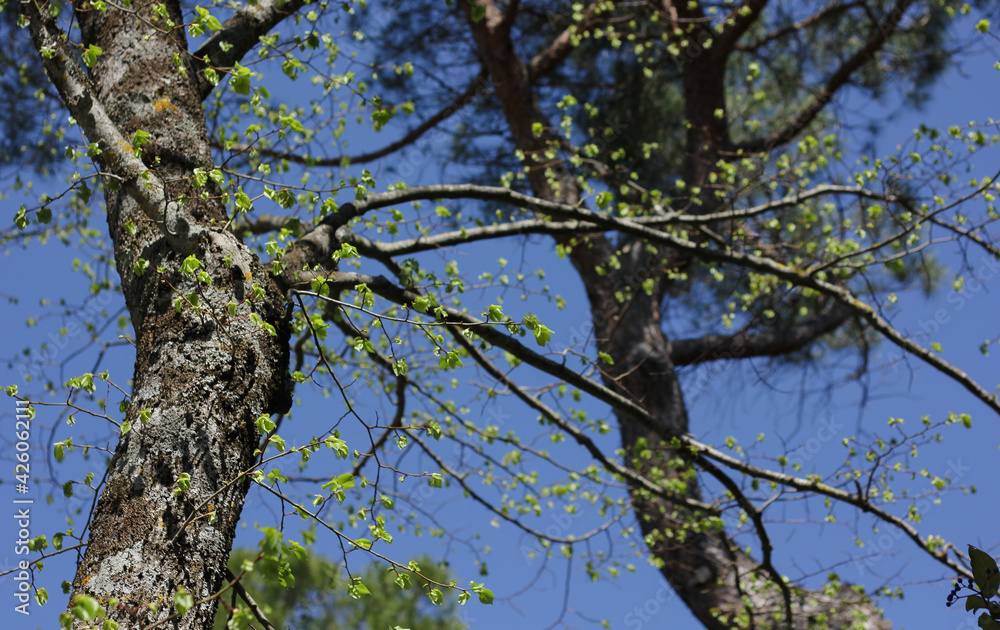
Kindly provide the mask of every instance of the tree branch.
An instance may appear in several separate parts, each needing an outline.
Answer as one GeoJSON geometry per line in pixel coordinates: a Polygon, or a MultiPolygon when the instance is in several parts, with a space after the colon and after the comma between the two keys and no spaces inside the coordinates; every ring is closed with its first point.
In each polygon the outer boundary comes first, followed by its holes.
{"type": "MultiPolygon", "coordinates": [[[[280,151],[266,147],[254,148],[258,153],[273,159],[278,159],[309,166],[330,167],[338,167],[345,163],[354,164],[368,163],[386,156],[414,143],[426,133],[490,90],[488,84],[488,72],[482,70],[470,83],[464,92],[456,97],[453,101],[398,140],[378,150],[354,156],[340,156],[332,158],[314,158],[294,153],[290,150],[280,151]]],[[[234,145],[228,150],[239,153],[251,150],[251,145],[234,145]]],[[[219,149],[224,148],[213,141],[215,148],[219,149]]]]}
{"type": "MultiPolygon", "coordinates": [[[[821,278],[813,268],[799,269],[765,257],[735,250],[727,246],[713,247],[646,225],[641,221],[611,216],[581,207],[535,198],[505,188],[470,185],[441,185],[405,189],[370,195],[366,199],[346,204],[300,240],[283,261],[296,260],[296,270],[324,257],[296,256],[300,243],[306,242],[320,254],[332,250],[336,228],[345,225],[352,219],[374,209],[412,201],[432,199],[476,199],[511,204],[565,220],[580,220],[595,224],[601,231],[618,231],[689,253],[703,260],[728,263],[770,274],[796,286],[810,288],[830,297],[852,314],[863,319],[901,349],[919,358],[958,383],[996,412],[1000,414],[1000,401],[965,373],[934,353],[901,334],[871,306],[857,298],[849,289],[821,278]]],[[[556,369],[561,374],[574,372],[550,360],[544,358],[544,370],[556,369]]],[[[409,304],[417,296],[404,297],[391,291],[383,297],[394,296],[409,304]]],[[[460,322],[482,324],[454,311],[460,322]]],[[[639,412],[642,408],[628,400],[629,413],[639,412]]],[[[615,404],[602,393],[598,398],[609,404],[615,404]]],[[[505,347],[493,339],[486,339],[492,344],[505,347]]],[[[383,278],[381,282],[391,284],[383,278]]]]}
{"type": "MultiPolygon", "coordinates": [[[[507,387],[522,401],[569,435],[611,474],[620,476],[631,481],[651,494],[676,503],[682,503],[690,508],[700,510],[707,514],[716,515],[720,512],[716,507],[670,491],[640,474],[635,470],[621,465],[608,458],[593,441],[581,430],[565,420],[558,413],[530,394],[494,365],[490,359],[465,336],[460,328],[449,325],[448,329],[452,336],[488,374],[507,387]]],[[[352,472],[357,477],[367,457],[373,456],[394,429],[390,428],[385,430],[365,456],[355,466],[352,472]]],[[[390,373],[394,363],[377,349],[367,349],[368,356],[390,373]]],[[[332,320],[346,336],[368,336],[348,322],[346,318],[332,320]]],[[[397,383],[397,394],[402,402],[406,383],[420,390],[419,384],[409,382],[405,376],[399,376],[397,383]]],[[[307,295],[316,299],[340,305],[340,301],[309,291],[296,291],[296,295],[307,295]]],[[[398,428],[402,426],[403,409],[400,401],[397,406],[397,412],[390,427],[398,428]]]]}
{"type": "Polygon", "coordinates": [[[730,335],[711,334],[698,338],[671,341],[671,361],[675,366],[692,365],[716,360],[739,359],[761,356],[779,356],[805,347],[824,335],[834,331],[849,318],[846,310],[842,310],[814,317],[807,321],[779,331],[743,331],[730,335]]]}
{"type": "Polygon", "coordinates": [[[532,82],[546,75],[553,70],[576,49],[575,39],[581,31],[587,30],[601,21],[601,6],[605,3],[598,1],[594,1],[586,8],[580,21],[572,24],[562,31],[546,48],[535,55],[528,64],[528,69],[532,82]]]}
{"type": "Polygon", "coordinates": [[[755,51],[771,42],[782,38],[790,34],[807,28],[828,18],[833,17],[848,10],[864,5],[864,0],[845,3],[836,2],[809,17],[774,31],[749,44],[735,44],[733,49],[745,52],[755,51]]]}
{"type": "Polygon", "coordinates": [[[254,599],[241,583],[239,578],[233,574],[231,570],[226,568],[226,577],[239,596],[246,604],[256,619],[261,623],[264,630],[276,630],[267,618],[261,607],[254,599]]]}
{"type": "Polygon", "coordinates": [[[721,54],[726,57],[735,47],[738,41],[759,17],[761,13],[768,3],[768,0],[746,0],[738,7],[733,9],[725,22],[726,26],[720,35],[717,42],[721,54]]]}
{"type": "Polygon", "coordinates": [[[175,251],[187,252],[193,245],[204,228],[188,221],[177,202],[169,201],[162,180],[142,162],[129,139],[125,137],[108,114],[89,79],[76,61],[74,53],[69,48],[66,36],[44,8],[33,0],[21,2],[30,22],[29,26],[33,43],[52,82],[59,93],[67,110],[79,123],[89,141],[96,144],[100,151],[93,156],[105,171],[104,175],[117,180],[139,207],[159,228],[175,251]]]}
{"type": "Polygon", "coordinates": [[[512,27],[517,15],[520,5],[520,0],[509,0],[503,15],[502,21],[499,25],[499,29],[508,33],[512,27]]]}
{"type": "MultiPolygon", "coordinates": [[[[256,214],[251,218],[241,218],[232,225],[232,232],[239,234],[247,234],[260,235],[279,231],[294,219],[286,215],[266,214],[256,214]]],[[[307,232],[313,229],[310,224],[301,225],[307,232]]]]}
{"type": "Polygon", "coordinates": [[[928,221],[967,238],[981,247],[988,253],[996,259],[1000,260],[1000,247],[990,242],[979,233],[979,228],[968,229],[957,224],[942,220],[932,216],[928,221]]]}
{"type": "Polygon", "coordinates": [[[416,442],[431,460],[443,471],[457,482],[464,494],[470,497],[494,515],[539,540],[547,540],[554,543],[571,544],[584,541],[608,529],[624,515],[624,511],[606,521],[593,530],[581,535],[556,536],[534,529],[526,524],[523,520],[513,516],[506,510],[498,508],[480,494],[465,480],[466,476],[451,467],[435,452],[426,443],[422,438],[413,431],[407,431],[407,435],[416,442]]]}
{"type": "Polygon", "coordinates": [[[449,329],[456,342],[466,349],[479,365],[483,367],[491,376],[511,390],[517,397],[571,437],[611,474],[620,476],[653,495],[695,509],[703,511],[707,514],[718,514],[719,509],[680,493],[671,492],[662,486],[642,475],[636,470],[619,464],[608,458],[593,441],[581,430],[567,421],[554,410],[526,392],[507,375],[500,370],[471,342],[457,329],[453,327],[449,329]]]}
{"type": "MultiPolygon", "coordinates": [[[[241,6],[232,17],[222,24],[222,28],[211,35],[193,55],[204,67],[211,66],[222,73],[241,59],[255,46],[260,42],[260,37],[266,34],[283,20],[297,12],[300,8],[309,3],[309,0],[258,0],[241,6]],[[223,44],[230,45],[224,51],[223,44]]],[[[214,87],[204,76],[203,72],[199,72],[199,93],[202,99],[206,98],[212,91],[214,87]]]]}
{"type": "MultiPolygon", "coordinates": [[[[461,310],[445,305],[439,305],[441,316],[436,319],[441,322],[467,328],[492,345],[507,351],[529,365],[578,387],[583,391],[607,404],[640,418],[644,418],[650,428],[656,430],[656,422],[641,405],[627,397],[611,390],[582,376],[568,367],[527,348],[517,339],[498,330],[496,325],[475,317],[461,310]]],[[[400,287],[383,276],[374,276],[352,272],[338,272],[332,281],[328,282],[332,292],[337,289],[352,290],[359,284],[365,284],[372,292],[400,305],[411,307],[422,295],[418,292],[400,287]]]]}
{"type": "MultiPolygon", "coordinates": [[[[385,256],[399,256],[484,240],[495,239],[518,235],[541,234],[557,235],[562,234],[577,234],[581,232],[594,231],[599,228],[594,224],[577,221],[556,222],[536,219],[526,220],[478,227],[425,237],[421,237],[394,242],[385,242],[371,243],[385,256]]],[[[344,241],[354,242],[355,235],[345,235],[344,241]]]]}
{"type": "Polygon", "coordinates": [[[705,458],[700,458],[699,464],[705,472],[716,479],[727,489],[754,524],[754,529],[761,546],[761,556],[760,566],[771,576],[771,580],[780,590],[785,617],[790,628],[793,617],[791,590],[773,563],[773,547],[763,519],[763,508],[758,509],[729,475],[726,474],[705,458]]]}
{"type": "MultiPolygon", "coordinates": [[[[467,313],[442,304],[438,321],[470,329],[482,339],[496,347],[507,351],[525,363],[572,385],[621,412],[628,414],[645,427],[691,457],[693,463],[721,481],[724,474],[706,458],[749,476],[766,480],[800,491],[814,493],[852,505],[900,529],[923,550],[940,562],[962,575],[969,575],[968,569],[947,557],[947,551],[935,549],[923,538],[912,524],[871,503],[864,495],[852,493],[832,487],[815,478],[803,478],[754,466],[699,441],[689,434],[673,435],[639,404],[528,348],[515,338],[501,332],[486,321],[477,319],[467,313]]],[[[384,277],[352,273],[338,273],[332,284],[331,290],[340,289],[350,290],[359,284],[364,284],[375,293],[400,305],[411,306],[419,294],[394,284],[384,277]]]]}
{"type": "Polygon", "coordinates": [[[729,154],[768,152],[790,141],[817,117],[832,100],[840,88],[847,84],[854,72],[874,58],[876,54],[890,38],[897,29],[907,9],[914,4],[915,0],[897,0],[891,11],[884,21],[875,25],[864,46],[843,62],[827,80],[824,86],[814,93],[811,101],[800,114],[784,127],[766,137],[746,141],[729,148],[729,154]]]}
{"type": "Polygon", "coordinates": [[[939,549],[928,540],[923,539],[915,527],[907,519],[896,516],[877,506],[860,493],[856,494],[832,487],[815,478],[805,479],[754,466],[711,447],[707,446],[699,454],[697,461],[700,466],[706,457],[739,472],[803,492],[814,493],[851,505],[896,527],[928,554],[960,575],[971,577],[971,571],[959,563],[947,558],[947,549],[939,549]]]}
{"type": "Polygon", "coordinates": [[[891,194],[875,191],[859,186],[829,185],[823,184],[807,190],[792,193],[778,199],[744,209],[721,210],[714,213],[694,215],[668,211],[662,214],[648,217],[636,217],[631,220],[648,225],[672,224],[699,225],[708,225],[722,221],[739,221],[780,209],[797,206],[806,200],[825,195],[850,195],[890,203],[899,201],[898,197],[891,194]]]}
{"type": "MultiPolygon", "coordinates": [[[[342,206],[338,213],[329,216],[324,223],[336,230],[346,225],[352,219],[375,209],[412,201],[448,198],[455,199],[476,199],[516,205],[531,209],[561,213],[564,219],[561,223],[543,219],[531,219],[471,228],[430,236],[377,244],[378,249],[386,256],[396,256],[481,240],[528,234],[564,235],[602,231],[606,227],[571,215],[585,209],[567,204],[543,205],[547,202],[503,188],[466,185],[428,186],[405,189],[407,195],[399,195],[400,191],[371,194],[362,202],[351,202],[342,206]],[[537,207],[529,206],[529,202],[538,203],[537,207]]],[[[851,195],[891,203],[897,201],[897,197],[856,186],[821,185],[808,190],[791,194],[779,199],[741,210],[731,209],[708,214],[694,215],[670,211],[630,218],[633,223],[650,226],[673,225],[706,225],[723,221],[737,221],[800,204],[809,199],[826,195],[851,195]]],[[[237,223],[233,230],[260,234],[280,230],[290,219],[281,215],[265,214],[237,223]]],[[[316,254],[308,259],[298,256],[294,260],[286,255],[284,261],[299,269],[304,265],[317,264],[332,253],[333,240],[324,240],[318,234],[310,237],[315,243],[326,242],[327,246],[316,249],[316,254]]],[[[308,233],[315,228],[303,223],[302,228],[308,233]]]]}

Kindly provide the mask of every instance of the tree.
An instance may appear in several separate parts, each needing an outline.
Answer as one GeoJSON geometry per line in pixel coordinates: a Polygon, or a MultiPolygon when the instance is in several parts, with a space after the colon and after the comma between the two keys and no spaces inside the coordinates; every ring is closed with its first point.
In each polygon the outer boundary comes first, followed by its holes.
{"type": "MultiPolygon", "coordinates": [[[[897,421],[870,442],[846,438],[843,464],[817,473],[804,471],[783,452],[757,457],[732,442],[715,445],[697,439],[688,418],[681,368],[773,356],[791,370],[857,355],[862,375],[873,347],[890,345],[964,387],[973,401],[1000,412],[995,395],[920,339],[893,325],[894,307],[911,287],[933,288],[948,243],[996,256],[992,177],[959,183],[967,152],[994,142],[978,125],[925,131],[899,156],[851,167],[835,131],[844,121],[834,104],[845,91],[874,98],[900,85],[916,103],[957,51],[943,28],[962,7],[950,1],[651,3],[388,2],[386,21],[358,6],[263,0],[233,9],[189,7],[173,2],[78,0],[72,9],[25,0],[19,20],[84,142],[65,151],[76,163],[68,194],[19,210],[10,239],[93,230],[79,214],[101,189],[118,280],[95,280],[93,290],[121,292],[134,333],[135,368],[130,389],[120,385],[122,417],[94,408],[121,433],[84,531],[65,532],[84,546],[65,623],[80,627],[102,616],[124,627],[209,628],[221,593],[233,586],[225,565],[251,483],[352,550],[379,554],[401,585],[422,585],[435,603],[449,587],[488,604],[494,597],[484,584],[448,585],[382,554],[395,501],[415,504],[398,526],[428,527],[419,497],[389,479],[427,479],[429,489],[451,485],[496,518],[571,556],[611,525],[634,515],[649,557],[704,627],[890,627],[869,595],[832,574],[818,587],[776,561],[768,510],[776,502],[842,506],[896,530],[950,572],[971,576],[965,554],[914,525],[922,491],[905,486],[908,477],[942,492],[948,477],[902,465],[915,447],[933,442],[942,426],[969,422],[959,414],[905,431],[897,421]],[[585,285],[591,323],[577,340],[560,337],[538,312],[562,302],[531,276],[503,271],[466,279],[453,259],[437,262],[421,253],[466,249],[525,235],[543,235],[585,285]],[[517,430],[484,423],[447,394],[449,383],[481,382],[481,396],[517,400],[563,448],[545,450],[517,430]],[[279,434],[296,394],[311,385],[341,397],[347,422],[323,422],[310,438],[290,445],[279,434]],[[605,523],[592,531],[550,533],[533,526],[532,515],[589,502],[605,523]],[[351,120],[397,130],[409,116],[421,120],[384,148],[355,155],[345,151],[351,120]],[[423,165],[448,155],[464,183],[406,186],[423,165]],[[376,64],[365,67],[343,51],[350,38],[377,41],[376,64]],[[397,449],[416,453],[402,470],[387,459],[397,449]],[[330,476],[327,464],[350,459],[349,472],[330,476]],[[588,414],[575,400],[599,402],[605,413],[588,414]],[[323,517],[342,503],[342,528],[323,517]],[[313,484],[302,499],[282,488],[313,484]],[[453,134],[443,124],[462,112],[453,134]],[[509,298],[479,297],[484,287],[509,298]]],[[[97,369],[68,381],[74,408],[95,395],[100,380],[116,381],[97,369]]],[[[42,82],[27,63],[17,68],[19,86],[42,82]]],[[[588,571],[596,575],[604,559],[585,554],[588,571]]],[[[56,444],[57,460],[75,443],[66,437],[56,444]]],[[[363,580],[353,578],[348,588],[363,596],[363,580]]]]}
{"type": "MultiPolygon", "coordinates": [[[[467,626],[457,619],[455,602],[451,601],[440,607],[435,607],[421,592],[414,590],[401,591],[390,574],[373,565],[368,565],[361,579],[375,595],[354,600],[346,595],[350,579],[343,576],[338,566],[322,556],[308,554],[287,559],[289,572],[295,579],[287,588],[278,582],[278,564],[258,568],[258,553],[245,549],[235,549],[228,562],[233,573],[239,573],[245,561],[253,568],[240,583],[254,601],[259,602],[267,618],[275,628],[292,628],[304,630],[407,627],[411,630],[464,630],[467,626]]],[[[446,569],[438,566],[429,558],[416,558],[422,572],[438,583],[447,583],[451,579],[446,569]]],[[[215,622],[215,630],[224,630],[230,616],[226,607],[220,605],[215,622]]],[[[229,608],[234,611],[238,609],[234,600],[229,608]]]]}

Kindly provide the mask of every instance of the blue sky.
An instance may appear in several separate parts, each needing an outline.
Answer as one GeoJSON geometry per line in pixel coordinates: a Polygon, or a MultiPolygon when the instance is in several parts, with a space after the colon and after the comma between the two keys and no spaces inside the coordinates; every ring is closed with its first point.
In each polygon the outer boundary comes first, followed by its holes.
{"type": "MultiPolygon", "coordinates": [[[[1000,492],[993,485],[1000,433],[995,415],[971,401],[962,389],[914,361],[901,365],[896,349],[884,343],[877,351],[869,390],[848,381],[827,396],[796,397],[803,381],[800,374],[773,371],[766,361],[735,367],[710,366],[684,374],[694,435],[711,442],[731,434],[747,445],[763,430],[771,446],[785,440],[806,471],[823,469],[843,460],[840,439],[887,434],[886,419],[899,416],[914,426],[925,413],[937,421],[950,412],[971,413],[974,428],[948,427],[943,444],[923,449],[916,465],[951,472],[957,484],[976,483],[977,495],[947,494],[944,504],[928,506],[921,532],[939,534],[962,547],[968,542],[989,550],[995,545],[1000,492]]],[[[472,628],[598,627],[598,619],[607,619],[612,628],[699,628],[659,575],[639,557],[631,558],[637,571],[592,584],[583,572],[578,558],[570,565],[556,553],[551,560],[527,557],[538,544],[508,525],[490,526],[491,517],[453,492],[441,498],[428,494],[423,505],[436,508],[438,517],[473,544],[490,546],[488,577],[479,578],[473,555],[460,540],[402,536],[386,551],[399,559],[426,552],[447,557],[459,582],[485,580],[498,596],[492,608],[470,603],[462,612],[472,628]],[[572,612],[560,617],[563,604],[572,612]]],[[[841,578],[873,588],[885,581],[909,583],[904,601],[883,604],[897,628],[975,628],[973,615],[943,606],[950,584],[937,580],[943,571],[918,555],[912,545],[886,529],[875,533],[863,518],[856,522],[843,510],[844,525],[822,524],[823,511],[813,506],[814,513],[794,508],[767,516],[790,523],[775,523],[772,537],[781,548],[777,559],[781,565],[806,571],[839,562],[841,578]],[[876,560],[864,558],[874,548],[890,555],[876,560]],[[862,550],[851,545],[855,531],[867,546],[862,550]]],[[[9,271],[1,293],[19,297],[19,304],[0,304],[0,324],[7,333],[0,340],[0,358],[9,359],[28,346],[37,353],[44,342],[53,361],[70,360],[66,374],[50,373],[57,381],[93,368],[93,353],[71,357],[84,338],[74,317],[49,316],[28,329],[23,322],[45,311],[38,306],[40,299],[64,297],[71,303],[84,303],[87,283],[74,276],[73,259],[86,256],[57,244],[44,246],[8,247],[1,264],[9,271]]],[[[997,382],[996,353],[984,357],[977,349],[986,338],[996,338],[1000,266],[975,253],[968,261],[983,281],[960,295],[945,287],[929,299],[910,294],[892,319],[899,329],[944,346],[944,356],[991,388],[997,382]]],[[[878,153],[890,152],[921,123],[942,127],[999,117],[1000,88],[992,54],[980,55],[944,77],[923,112],[905,112],[849,101],[844,105],[889,117],[880,133],[878,153]]],[[[582,287],[567,263],[554,257],[546,240],[536,240],[522,253],[514,241],[485,246],[460,259],[463,271],[491,270],[502,255],[527,272],[542,266],[548,273],[547,281],[572,305],[584,303],[582,287]]],[[[41,407],[32,437],[32,477],[41,483],[62,482],[83,470],[100,470],[101,453],[95,451],[89,462],[76,455],[50,478],[51,427],[63,420],[55,407],[41,407]]],[[[14,628],[52,627],[65,602],[58,584],[72,577],[72,557],[50,561],[38,581],[48,588],[53,602],[27,619],[13,615],[14,628]]],[[[65,510],[89,509],[89,500],[56,498],[54,505],[44,505],[45,485],[34,489],[33,536],[65,527],[65,510]]],[[[294,413],[285,439],[308,438],[312,424],[341,416],[334,398],[309,397],[294,413]]],[[[253,546],[259,537],[252,524],[272,525],[277,517],[276,506],[256,490],[248,500],[239,544],[253,546]]],[[[588,314],[572,306],[568,311],[544,310],[558,344],[586,328],[588,314]]],[[[521,408],[504,401],[469,404],[474,413],[498,423],[531,427],[521,408]]],[[[533,526],[556,533],[585,531],[601,520],[586,511],[580,517],[548,512],[533,526]]],[[[132,355],[127,345],[109,348],[105,365],[122,385],[130,378],[132,355]]],[[[0,519],[0,560],[5,567],[16,559],[8,542],[16,538],[9,519],[0,519]]],[[[0,365],[0,384],[30,389],[16,364],[12,370],[0,365]]],[[[113,435],[96,422],[89,430],[98,446],[112,443],[113,435]]],[[[614,552],[624,563],[629,560],[628,538],[615,542],[614,552]]],[[[96,306],[113,314],[121,307],[118,300],[101,298],[96,306]]],[[[423,497],[423,487],[407,481],[399,486],[400,492],[423,497]]],[[[9,218],[17,208],[17,197],[0,202],[2,215],[9,218]]],[[[11,482],[3,478],[0,500],[15,498],[11,482]]],[[[12,426],[14,402],[7,398],[4,427],[12,426]]],[[[321,542],[319,547],[337,559],[339,547],[321,542]]],[[[11,592],[10,576],[0,579],[0,590],[11,592]]],[[[806,375],[819,387],[825,374],[806,375]]],[[[492,295],[472,296],[487,305],[492,295]]],[[[103,230],[103,218],[95,214],[93,222],[103,230]]],[[[4,430],[5,446],[12,440],[11,430],[4,430]]],[[[65,439],[66,429],[59,429],[54,439],[65,439]]],[[[611,527],[612,535],[623,538],[619,527],[611,527]]]]}

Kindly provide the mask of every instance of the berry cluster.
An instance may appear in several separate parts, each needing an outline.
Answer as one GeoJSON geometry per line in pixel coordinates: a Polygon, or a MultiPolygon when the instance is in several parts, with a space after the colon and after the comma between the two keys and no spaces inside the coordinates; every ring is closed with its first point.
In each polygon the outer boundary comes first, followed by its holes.
{"type": "Polygon", "coordinates": [[[955,603],[959,598],[958,592],[963,588],[967,588],[971,590],[975,593],[978,593],[974,586],[973,579],[968,579],[967,585],[963,580],[963,578],[957,578],[955,585],[949,594],[948,594],[946,606],[949,607],[955,603]]]}

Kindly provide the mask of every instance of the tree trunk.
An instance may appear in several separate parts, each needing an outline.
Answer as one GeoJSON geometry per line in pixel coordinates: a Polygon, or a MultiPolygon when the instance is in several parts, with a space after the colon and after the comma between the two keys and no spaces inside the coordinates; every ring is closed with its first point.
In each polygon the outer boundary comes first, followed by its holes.
{"type": "MultiPolygon", "coordinates": [[[[672,363],[670,341],[662,331],[660,313],[668,269],[689,264],[690,258],[666,251],[647,252],[644,243],[633,241],[618,251],[604,234],[583,234],[559,238],[587,289],[598,348],[613,359],[613,368],[604,368],[604,383],[641,404],[659,423],[658,431],[652,431],[625,413],[616,411],[627,464],[652,480],[693,499],[702,499],[694,466],[664,442],[662,436],[688,434],[688,417],[676,371],[672,363]],[[653,279],[652,292],[645,292],[642,283],[653,279]],[[616,256],[619,266],[607,264],[616,256]]],[[[824,619],[833,628],[887,629],[892,626],[866,598],[846,586],[834,593],[793,589],[787,603],[781,589],[722,530],[680,505],[631,485],[634,510],[655,563],[680,597],[706,627],[713,630],[736,627],[808,629],[824,619]]],[[[486,12],[481,20],[471,19],[471,0],[463,4],[484,67],[491,74],[515,146],[526,155],[527,179],[536,197],[571,204],[581,203],[580,187],[562,160],[542,159],[550,136],[533,132],[536,127],[553,128],[537,102],[529,71],[514,49],[506,17],[491,1],[480,1],[486,12]]],[[[714,113],[724,104],[723,77],[716,67],[725,63],[714,53],[698,57],[686,73],[685,90],[691,124],[688,131],[685,174],[694,184],[703,184],[727,140],[725,118],[714,113]]],[[[711,211],[712,194],[701,196],[698,211],[711,211]]]]}
{"type": "MultiPolygon", "coordinates": [[[[139,628],[174,615],[173,597],[184,592],[193,597],[194,607],[161,627],[198,629],[211,627],[217,602],[211,596],[224,586],[227,559],[250,481],[243,474],[253,466],[259,437],[255,422],[260,415],[286,411],[291,402],[288,357],[290,326],[284,298],[255,255],[223,226],[226,222],[223,190],[216,188],[203,200],[192,180],[193,168],[213,168],[197,79],[182,26],[160,30],[166,21],[153,13],[154,3],[139,1],[127,13],[110,6],[106,12],[76,7],[85,46],[96,45],[104,51],[90,73],[96,95],[119,130],[128,138],[139,129],[149,134],[149,142],[142,146],[142,160],[163,183],[173,216],[165,216],[166,229],[185,229],[197,237],[168,239],[113,176],[106,179],[107,216],[125,299],[136,334],[136,360],[131,403],[125,417],[131,428],[120,439],[90,526],[89,543],[73,583],[74,598],[84,594],[97,598],[120,628],[139,628]],[[273,334],[250,319],[252,313],[274,328],[273,334]],[[189,251],[177,251],[174,242],[191,242],[189,251]],[[185,260],[198,269],[190,273],[179,270],[185,260]],[[238,305],[235,317],[226,312],[230,303],[238,305]],[[177,483],[185,473],[190,483],[177,483]]],[[[183,25],[179,2],[167,1],[168,18],[183,25]]],[[[115,164],[102,164],[105,171],[115,172],[115,164]]]]}
{"type": "MultiPolygon", "coordinates": [[[[718,523],[633,485],[631,491],[635,513],[652,556],[664,577],[705,627],[714,630],[737,627],[808,629],[824,618],[831,628],[866,628],[883,630],[892,627],[870,602],[846,586],[835,592],[791,590],[792,620],[789,624],[784,598],[780,590],[758,561],[745,554],[726,534],[718,523]]],[[[597,348],[613,358],[613,365],[604,367],[604,383],[637,401],[657,419],[661,431],[654,432],[626,414],[617,412],[626,464],[651,479],[693,499],[702,500],[695,465],[671,447],[660,435],[681,435],[689,432],[688,416],[675,366],[671,362],[670,341],[662,331],[658,295],[649,296],[637,286],[643,277],[658,274],[656,269],[636,258],[626,256],[619,272],[608,276],[584,275],[590,294],[597,348]],[[614,295],[616,291],[633,290],[632,298],[619,305],[614,295]]]]}

